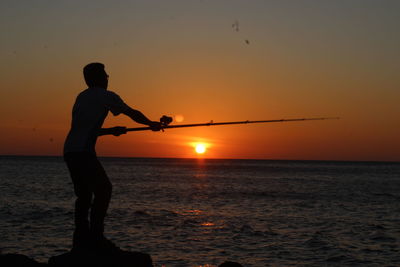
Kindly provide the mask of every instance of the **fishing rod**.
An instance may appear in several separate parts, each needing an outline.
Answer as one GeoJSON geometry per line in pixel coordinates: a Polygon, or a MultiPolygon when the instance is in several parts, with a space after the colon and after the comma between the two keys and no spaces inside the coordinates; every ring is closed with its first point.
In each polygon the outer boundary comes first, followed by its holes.
{"type": "MultiPolygon", "coordinates": [[[[162,126],[162,130],[166,129],[177,128],[195,127],[208,126],[231,125],[242,124],[265,123],[289,122],[304,121],[326,120],[339,119],[339,117],[328,117],[308,118],[283,119],[265,120],[253,120],[255,121],[248,120],[244,121],[222,122],[215,122],[211,121],[207,123],[182,124],[180,125],[168,125],[172,122],[172,118],[167,116],[163,116],[160,120],[162,126]]],[[[140,131],[151,130],[151,127],[139,127],[135,128],[127,128],[126,130],[127,132],[132,131],[140,131]]]]}

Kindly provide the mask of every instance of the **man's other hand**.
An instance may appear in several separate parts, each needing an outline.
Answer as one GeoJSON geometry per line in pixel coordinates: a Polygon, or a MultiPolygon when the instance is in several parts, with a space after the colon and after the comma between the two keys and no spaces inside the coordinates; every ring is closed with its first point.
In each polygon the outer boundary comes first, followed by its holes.
{"type": "Polygon", "coordinates": [[[111,134],[115,136],[119,136],[123,134],[126,134],[127,132],[127,128],[123,126],[118,126],[116,127],[110,128],[111,132],[111,134]]]}
{"type": "Polygon", "coordinates": [[[163,128],[161,123],[156,121],[152,121],[152,122],[148,124],[152,131],[159,131],[163,129],[161,128],[163,128]]]}

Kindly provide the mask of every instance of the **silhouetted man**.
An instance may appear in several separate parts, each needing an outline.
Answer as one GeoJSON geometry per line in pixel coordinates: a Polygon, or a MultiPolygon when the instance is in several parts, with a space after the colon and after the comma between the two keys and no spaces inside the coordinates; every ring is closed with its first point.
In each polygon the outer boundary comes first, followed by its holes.
{"type": "Polygon", "coordinates": [[[104,65],[100,63],[91,63],[84,67],[83,72],[86,83],[89,88],[79,94],[73,107],[72,116],[72,124],[64,145],[64,157],[70,173],[74,187],[74,191],[77,198],[75,204],[75,228],[73,236],[73,251],[83,251],[94,249],[98,251],[105,251],[118,249],[113,243],[104,237],[104,221],[112,193],[112,186],[101,164],[96,157],[95,146],[97,137],[103,135],[111,135],[118,136],[126,133],[126,127],[101,128],[109,110],[116,116],[122,113],[128,116],[136,122],[150,126],[155,131],[160,130],[162,124],[150,120],[140,112],[131,108],[115,93],[107,90],[108,84],[108,75],[104,69],[104,65]]]}

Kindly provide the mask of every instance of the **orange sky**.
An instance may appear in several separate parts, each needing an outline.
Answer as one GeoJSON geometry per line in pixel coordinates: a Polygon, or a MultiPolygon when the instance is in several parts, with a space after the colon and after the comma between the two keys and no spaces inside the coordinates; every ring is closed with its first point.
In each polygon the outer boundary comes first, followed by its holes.
{"type": "MultiPolygon", "coordinates": [[[[400,161],[400,97],[398,68],[400,60],[399,3],[395,1],[350,1],[346,3],[329,3],[321,1],[288,2],[284,1],[170,1],[142,1],[126,2],[88,1],[84,4],[70,1],[19,4],[14,1],[0,3],[0,9],[2,42],[0,46],[1,63],[0,98],[0,154],[15,155],[61,155],[63,142],[69,128],[72,105],[77,94],[86,88],[82,76],[82,67],[89,62],[97,61],[105,64],[110,77],[109,89],[115,91],[130,105],[156,121],[163,115],[184,115],[184,123],[328,116],[340,116],[342,120],[178,129],[172,129],[162,133],[146,132],[132,133],[119,137],[100,137],[97,147],[98,155],[111,156],[159,157],[197,157],[191,143],[204,142],[210,145],[203,157],[218,158],[235,158],[400,161]],[[237,31],[231,27],[236,19],[241,28],[237,31]]],[[[121,116],[115,117],[109,115],[104,126],[124,125],[130,127],[140,126],[121,116]]]]}

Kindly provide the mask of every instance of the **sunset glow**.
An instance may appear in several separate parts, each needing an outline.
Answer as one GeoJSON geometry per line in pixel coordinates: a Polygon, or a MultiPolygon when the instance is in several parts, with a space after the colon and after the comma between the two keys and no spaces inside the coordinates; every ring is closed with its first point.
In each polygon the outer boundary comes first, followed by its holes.
{"type": "Polygon", "coordinates": [[[206,145],[201,143],[200,143],[196,145],[195,148],[196,153],[201,154],[205,153],[206,151],[206,145]]]}
{"type": "MultiPolygon", "coordinates": [[[[103,136],[98,139],[96,149],[98,156],[139,157],[172,157],[187,158],[204,155],[208,158],[284,159],[400,161],[400,113],[398,101],[400,97],[400,78],[398,71],[400,34],[398,30],[400,1],[340,1],[312,1],[305,5],[303,1],[223,1],[123,1],[116,5],[109,1],[89,1],[86,5],[79,1],[57,1],[49,5],[42,3],[38,8],[36,1],[4,1],[0,3],[2,41],[0,45],[2,60],[0,88],[0,155],[62,155],[64,141],[70,127],[72,107],[77,95],[87,88],[82,75],[82,67],[91,62],[103,62],[110,77],[108,89],[116,93],[131,107],[141,111],[150,119],[156,121],[163,115],[174,117],[171,125],[244,120],[261,120],[327,116],[339,116],[342,120],[275,124],[167,129],[163,132],[133,132],[119,137],[103,136]],[[214,140],[211,152],[209,145],[195,150],[187,143],[214,140]],[[95,13],[92,6],[98,6],[95,13]]],[[[113,116],[109,114],[103,126],[142,127],[124,115],[113,116]]]]}

